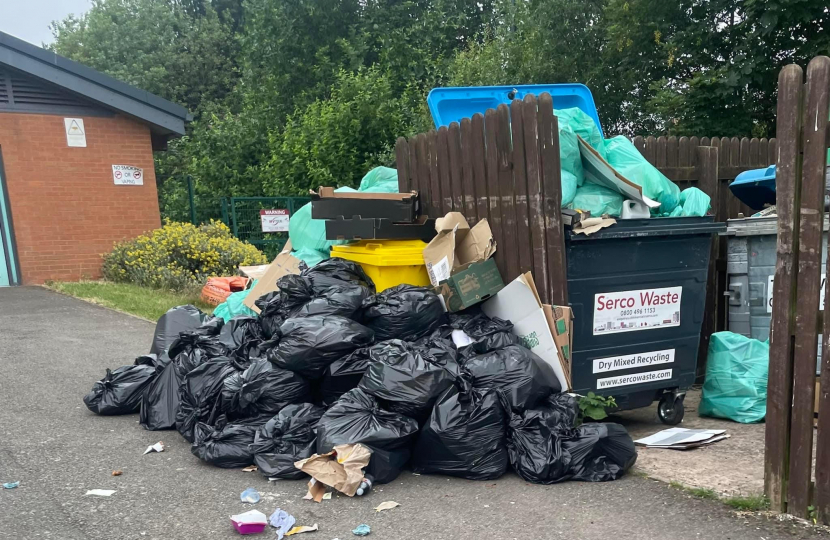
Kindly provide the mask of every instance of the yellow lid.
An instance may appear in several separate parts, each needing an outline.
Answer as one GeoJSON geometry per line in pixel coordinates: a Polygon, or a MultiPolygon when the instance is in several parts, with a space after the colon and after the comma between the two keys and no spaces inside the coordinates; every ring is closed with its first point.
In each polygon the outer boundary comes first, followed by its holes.
{"type": "Polygon", "coordinates": [[[381,266],[424,265],[423,251],[427,244],[420,240],[364,240],[351,244],[332,246],[332,257],[339,257],[357,262],[381,266]]]}

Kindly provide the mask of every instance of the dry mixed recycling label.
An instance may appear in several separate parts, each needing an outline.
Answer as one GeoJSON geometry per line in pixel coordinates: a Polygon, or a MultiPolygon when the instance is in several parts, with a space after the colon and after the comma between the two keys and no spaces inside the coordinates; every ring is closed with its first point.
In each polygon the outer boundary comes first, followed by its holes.
{"type": "Polygon", "coordinates": [[[64,118],[66,138],[68,147],[85,147],[87,146],[85,134],[84,122],[82,118],[64,118]]]}
{"type": "Polygon", "coordinates": [[[658,364],[673,363],[675,360],[675,349],[670,349],[666,350],[654,351],[603,358],[593,360],[593,373],[598,373],[649,366],[658,364]]]}
{"type": "Polygon", "coordinates": [[[596,294],[594,306],[593,335],[599,335],[680,326],[680,313],[682,286],[596,294]]]}
{"type": "Polygon", "coordinates": [[[112,165],[113,179],[115,185],[143,185],[143,169],[134,166],[124,165],[112,165]]]}
{"type": "Polygon", "coordinates": [[[672,369],[667,369],[663,370],[653,371],[648,372],[617,376],[608,378],[598,379],[596,386],[597,390],[615,387],[669,380],[672,376],[672,369]]]}
{"type": "Polygon", "coordinates": [[[288,209],[262,209],[260,212],[262,232],[268,233],[271,232],[285,232],[289,230],[289,213],[288,209]]]}
{"type": "MultiPolygon", "coordinates": [[[[773,291],[774,275],[769,275],[766,292],[766,313],[772,313],[772,303],[773,291]]],[[[826,273],[821,273],[820,292],[820,304],[819,309],[823,311],[825,300],[825,293],[826,273]]]]}

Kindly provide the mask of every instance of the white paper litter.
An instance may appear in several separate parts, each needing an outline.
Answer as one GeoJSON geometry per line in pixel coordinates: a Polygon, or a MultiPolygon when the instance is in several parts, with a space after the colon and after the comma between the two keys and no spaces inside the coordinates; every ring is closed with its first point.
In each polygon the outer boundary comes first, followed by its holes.
{"type": "Polygon", "coordinates": [[[163,452],[164,450],[164,445],[161,441],[149,446],[148,446],[144,453],[143,454],[145,455],[151,452],[163,452]]]}
{"type": "Polygon", "coordinates": [[[645,446],[649,448],[690,449],[729,438],[724,429],[700,429],[678,428],[669,428],[644,438],[633,441],[638,445],[645,446]]]}
{"type": "Polygon", "coordinates": [[[90,495],[95,496],[108,497],[112,495],[117,492],[115,490],[93,489],[89,490],[85,493],[85,497],[90,495]]]}

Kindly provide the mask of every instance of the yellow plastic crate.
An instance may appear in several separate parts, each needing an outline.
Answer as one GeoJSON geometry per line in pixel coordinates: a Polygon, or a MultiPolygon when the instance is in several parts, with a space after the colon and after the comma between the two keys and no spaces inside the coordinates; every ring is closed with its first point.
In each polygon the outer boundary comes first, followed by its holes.
{"type": "Polygon", "coordinates": [[[331,257],[338,257],[353,261],[359,264],[374,282],[378,292],[403,283],[418,286],[429,286],[430,282],[423,258],[423,250],[427,244],[420,240],[365,240],[352,244],[332,246],[331,257]]]}

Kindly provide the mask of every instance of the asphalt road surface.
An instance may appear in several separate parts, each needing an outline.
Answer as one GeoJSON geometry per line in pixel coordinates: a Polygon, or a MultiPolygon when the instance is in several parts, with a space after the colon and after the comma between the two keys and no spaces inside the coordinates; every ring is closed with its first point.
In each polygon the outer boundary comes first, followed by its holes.
{"type": "MultiPolygon", "coordinates": [[[[86,409],[81,399],[106,369],[123,365],[149,350],[153,324],[39,288],[0,288],[0,482],[21,481],[18,489],[0,491],[0,538],[107,539],[176,539],[237,538],[228,516],[255,508],[268,515],[278,506],[295,516],[299,525],[319,525],[319,531],[303,535],[302,540],[346,540],[358,524],[369,524],[372,539],[592,539],[782,539],[814,537],[823,533],[789,521],[783,522],[759,514],[740,515],[720,503],[696,499],[656,481],[634,476],[606,484],[567,483],[551,486],[530,485],[511,473],[489,483],[403,473],[395,483],[379,487],[365,498],[334,497],[319,504],[302,500],[306,490],[304,481],[268,482],[258,474],[206,466],[190,453],[188,444],[175,432],[148,432],[139,425],[137,415],[98,418],[86,409]],[[262,500],[253,506],[240,503],[239,494],[249,486],[261,491],[262,500]],[[396,500],[402,506],[379,514],[372,510],[382,501],[396,500]],[[86,491],[97,488],[117,491],[109,498],[85,496],[86,491]],[[167,447],[164,453],[142,454],[147,446],[161,440],[167,447]],[[123,470],[122,476],[112,477],[113,470],[123,470]]],[[[275,538],[273,530],[250,538],[275,538]]]]}

